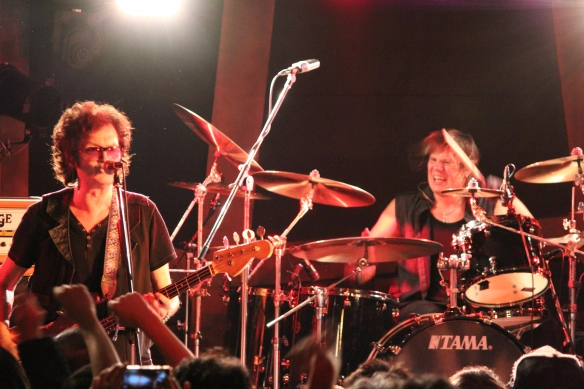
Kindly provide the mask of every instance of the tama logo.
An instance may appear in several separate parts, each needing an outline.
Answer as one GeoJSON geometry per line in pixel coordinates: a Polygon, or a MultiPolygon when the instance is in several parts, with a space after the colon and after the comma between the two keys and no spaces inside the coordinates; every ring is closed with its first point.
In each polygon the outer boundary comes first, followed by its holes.
{"type": "Polygon", "coordinates": [[[464,350],[492,350],[492,346],[489,345],[487,341],[487,336],[478,337],[476,336],[464,336],[442,335],[432,335],[429,344],[428,349],[441,349],[464,350]]]}

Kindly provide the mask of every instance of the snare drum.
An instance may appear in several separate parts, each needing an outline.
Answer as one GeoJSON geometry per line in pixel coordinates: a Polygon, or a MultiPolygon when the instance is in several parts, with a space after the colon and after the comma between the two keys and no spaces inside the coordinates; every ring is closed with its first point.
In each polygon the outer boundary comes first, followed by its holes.
{"type": "MultiPolygon", "coordinates": [[[[458,254],[471,254],[470,269],[462,273],[460,284],[466,300],[472,305],[493,308],[508,307],[524,303],[542,295],[548,289],[549,281],[541,256],[541,246],[539,242],[529,237],[523,237],[517,233],[479,221],[471,221],[465,225],[454,238],[453,245],[458,254]]],[[[519,215],[511,216],[497,216],[492,219],[498,224],[534,235],[541,236],[541,229],[539,223],[534,219],[519,215]]]]}
{"type": "Polygon", "coordinates": [[[471,365],[483,365],[491,368],[504,380],[510,377],[513,364],[519,357],[525,353],[525,349],[516,338],[496,324],[487,319],[474,316],[462,316],[444,319],[442,314],[427,314],[412,318],[395,327],[382,337],[375,345],[367,361],[377,358],[392,359],[406,367],[414,374],[435,374],[448,377],[464,367],[471,365]]]}

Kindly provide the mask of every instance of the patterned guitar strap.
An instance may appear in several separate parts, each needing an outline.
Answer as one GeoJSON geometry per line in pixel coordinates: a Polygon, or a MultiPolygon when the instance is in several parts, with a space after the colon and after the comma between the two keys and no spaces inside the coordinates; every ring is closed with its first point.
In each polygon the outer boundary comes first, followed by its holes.
{"type": "Polygon", "coordinates": [[[105,253],[103,274],[101,282],[101,287],[103,295],[106,300],[112,299],[115,294],[117,278],[117,272],[120,262],[120,229],[119,227],[120,219],[117,193],[114,187],[113,191],[109,215],[107,234],[106,237],[106,248],[105,253]]]}

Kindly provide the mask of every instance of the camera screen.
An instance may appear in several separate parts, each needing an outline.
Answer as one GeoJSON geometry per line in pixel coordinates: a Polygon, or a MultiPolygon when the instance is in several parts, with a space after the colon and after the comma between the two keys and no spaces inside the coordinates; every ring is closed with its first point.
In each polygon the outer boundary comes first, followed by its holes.
{"type": "Polygon", "coordinates": [[[123,388],[134,389],[145,388],[156,388],[156,384],[164,381],[170,374],[170,366],[139,366],[129,365],[124,373],[123,388]]]}

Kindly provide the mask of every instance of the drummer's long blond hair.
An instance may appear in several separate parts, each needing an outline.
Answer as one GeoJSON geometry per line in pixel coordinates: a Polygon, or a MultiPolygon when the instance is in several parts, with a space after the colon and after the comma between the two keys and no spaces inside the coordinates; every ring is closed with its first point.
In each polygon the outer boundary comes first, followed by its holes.
{"type": "MultiPolygon", "coordinates": [[[[409,160],[411,168],[416,171],[423,170],[427,165],[430,154],[437,151],[439,152],[448,147],[449,147],[441,130],[437,130],[432,132],[410,150],[409,156],[409,160]]],[[[472,136],[455,129],[446,129],[446,130],[458,144],[471,160],[476,164],[478,164],[480,157],[480,153],[476,144],[472,136]]]]}

